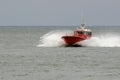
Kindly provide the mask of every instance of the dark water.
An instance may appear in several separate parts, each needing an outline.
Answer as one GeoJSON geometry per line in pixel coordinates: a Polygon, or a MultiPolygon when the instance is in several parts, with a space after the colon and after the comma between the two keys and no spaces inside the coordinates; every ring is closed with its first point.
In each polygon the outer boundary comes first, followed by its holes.
{"type": "MultiPolygon", "coordinates": [[[[54,46],[50,47],[46,46],[42,47],[37,47],[37,45],[42,45],[39,41],[41,36],[51,31],[57,30],[61,31],[70,29],[68,30],[76,29],[73,27],[0,27],[0,80],[119,80],[120,78],[120,54],[119,39],[120,41],[119,35],[120,31],[120,27],[98,27],[92,28],[94,36],[98,38],[93,40],[91,40],[92,45],[88,45],[85,47],[64,47],[54,46]],[[101,42],[101,43],[103,45],[97,44],[101,42]]],[[[88,42],[83,43],[86,45],[85,43],[90,43],[88,42]]]]}

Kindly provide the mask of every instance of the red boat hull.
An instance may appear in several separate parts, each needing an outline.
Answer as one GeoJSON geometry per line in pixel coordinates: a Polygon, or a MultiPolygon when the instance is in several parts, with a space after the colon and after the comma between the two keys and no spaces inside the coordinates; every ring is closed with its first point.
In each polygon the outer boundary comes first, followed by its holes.
{"type": "Polygon", "coordinates": [[[62,37],[65,43],[69,45],[72,45],[78,42],[85,40],[86,39],[76,36],[64,36],[62,37]]]}

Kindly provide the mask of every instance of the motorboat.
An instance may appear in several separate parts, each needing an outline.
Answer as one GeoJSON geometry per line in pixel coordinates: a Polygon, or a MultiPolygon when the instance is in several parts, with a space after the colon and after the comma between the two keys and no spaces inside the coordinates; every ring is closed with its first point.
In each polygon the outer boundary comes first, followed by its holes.
{"type": "Polygon", "coordinates": [[[77,45],[75,44],[84,40],[89,39],[92,37],[92,31],[89,29],[85,28],[85,24],[81,24],[81,27],[77,28],[78,29],[72,32],[74,33],[70,34],[67,34],[63,36],[62,35],[62,39],[63,39],[66,46],[68,46],[77,45]]]}

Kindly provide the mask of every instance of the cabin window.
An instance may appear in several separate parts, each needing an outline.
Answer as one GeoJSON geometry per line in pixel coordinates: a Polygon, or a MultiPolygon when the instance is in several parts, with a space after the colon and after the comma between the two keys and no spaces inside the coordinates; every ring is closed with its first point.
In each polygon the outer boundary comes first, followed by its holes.
{"type": "Polygon", "coordinates": [[[90,32],[90,35],[92,35],[92,32],[90,32]]]}
{"type": "Polygon", "coordinates": [[[90,32],[89,34],[91,37],[92,33],[92,32],[90,32]]]}
{"type": "Polygon", "coordinates": [[[80,34],[80,32],[76,32],[79,34],[80,34]]]}
{"type": "Polygon", "coordinates": [[[91,36],[93,34],[90,32],[89,31],[87,35],[91,36]]]}
{"type": "Polygon", "coordinates": [[[84,34],[81,32],[76,32],[76,34],[84,34]]]}
{"type": "Polygon", "coordinates": [[[78,31],[73,33],[76,34],[82,34],[91,36],[92,34],[92,32],[84,31],[86,32],[82,31],[79,32],[80,31],[78,31]]]}
{"type": "Polygon", "coordinates": [[[85,33],[81,31],[80,34],[84,34],[85,33]]]}

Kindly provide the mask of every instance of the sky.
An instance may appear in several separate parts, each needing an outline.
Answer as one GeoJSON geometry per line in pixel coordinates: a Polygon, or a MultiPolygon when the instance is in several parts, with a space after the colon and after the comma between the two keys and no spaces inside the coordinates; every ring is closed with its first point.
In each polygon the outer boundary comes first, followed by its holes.
{"type": "Polygon", "coordinates": [[[91,26],[96,25],[101,26],[109,26],[113,25],[117,26],[120,25],[120,0],[0,0],[0,26],[74,26],[82,24],[83,19],[86,24],[91,26]]]}

